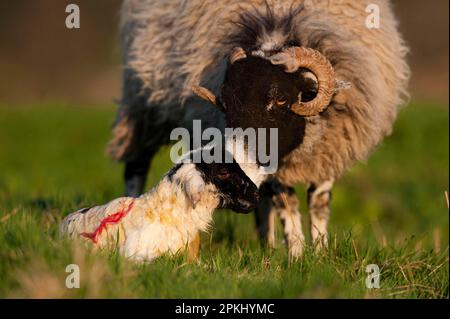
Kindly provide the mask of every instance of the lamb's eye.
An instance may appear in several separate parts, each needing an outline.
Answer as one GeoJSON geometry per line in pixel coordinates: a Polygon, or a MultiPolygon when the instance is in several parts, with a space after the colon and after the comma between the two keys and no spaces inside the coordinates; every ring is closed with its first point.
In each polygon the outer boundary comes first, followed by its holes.
{"type": "Polygon", "coordinates": [[[282,106],[286,104],[287,103],[287,99],[285,98],[277,98],[275,101],[276,105],[278,106],[282,106]]]}
{"type": "Polygon", "coordinates": [[[230,173],[228,171],[224,170],[220,170],[217,174],[217,177],[222,180],[225,180],[229,178],[230,177],[230,173]]]}

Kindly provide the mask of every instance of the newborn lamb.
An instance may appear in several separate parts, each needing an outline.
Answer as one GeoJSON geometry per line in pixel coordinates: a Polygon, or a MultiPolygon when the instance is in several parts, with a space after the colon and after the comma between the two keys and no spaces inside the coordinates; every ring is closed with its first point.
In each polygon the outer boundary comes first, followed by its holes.
{"type": "Polygon", "coordinates": [[[166,253],[175,253],[187,248],[199,240],[199,231],[206,231],[211,223],[213,213],[216,208],[223,208],[245,213],[254,209],[259,197],[258,189],[261,179],[252,177],[253,181],[247,175],[244,170],[250,175],[254,175],[254,169],[249,164],[239,165],[234,159],[232,163],[194,163],[191,156],[188,159],[177,165],[168,172],[155,188],[137,198],[124,197],[113,200],[105,205],[82,209],[70,214],[63,220],[60,228],[62,233],[71,237],[84,237],[98,247],[111,249],[117,246],[121,254],[133,260],[140,261],[149,261],[166,253]]]}

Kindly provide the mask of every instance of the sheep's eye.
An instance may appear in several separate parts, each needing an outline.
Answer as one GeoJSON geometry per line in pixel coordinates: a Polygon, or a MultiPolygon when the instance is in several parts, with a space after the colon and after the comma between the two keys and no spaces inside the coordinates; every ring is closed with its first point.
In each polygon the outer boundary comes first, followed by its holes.
{"type": "Polygon", "coordinates": [[[277,98],[275,101],[276,105],[278,106],[282,106],[286,104],[287,103],[287,99],[285,98],[277,98]]]}

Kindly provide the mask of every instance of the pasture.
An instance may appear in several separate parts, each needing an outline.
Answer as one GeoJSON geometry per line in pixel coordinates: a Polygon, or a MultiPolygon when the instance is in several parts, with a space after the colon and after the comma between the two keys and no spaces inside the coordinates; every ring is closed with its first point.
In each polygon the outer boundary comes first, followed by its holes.
{"type": "MultiPolygon", "coordinates": [[[[281,227],[277,229],[278,247],[273,250],[260,246],[255,232],[253,214],[241,215],[226,211],[217,211],[212,232],[202,235],[201,257],[197,263],[189,264],[183,254],[174,258],[164,257],[151,264],[139,265],[131,264],[114,252],[95,252],[58,238],[58,223],[68,213],[85,206],[104,203],[123,194],[122,166],[109,160],[104,154],[115,112],[115,106],[81,106],[54,104],[9,107],[0,105],[0,297],[111,298],[343,298],[449,298],[449,215],[444,193],[448,188],[449,140],[448,106],[414,100],[409,106],[401,111],[392,136],[386,138],[366,163],[359,163],[337,183],[333,194],[329,249],[319,255],[308,249],[300,261],[290,261],[283,245],[281,227]],[[80,266],[81,284],[80,289],[66,289],[66,266],[73,263],[80,266]],[[377,264],[381,272],[379,289],[366,289],[366,266],[370,264],[377,264]]],[[[166,148],[159,152],[152,165],[147,187],[153,186],[172,165],[166,148]]],[[[305,186],[298,186],[304,232],[308,234],[305,186]]]]}

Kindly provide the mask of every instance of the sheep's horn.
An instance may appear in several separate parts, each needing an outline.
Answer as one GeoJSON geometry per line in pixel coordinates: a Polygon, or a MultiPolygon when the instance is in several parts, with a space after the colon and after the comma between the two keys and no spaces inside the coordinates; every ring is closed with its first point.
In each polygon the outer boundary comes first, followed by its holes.
{"type": "Polygon", "coordinates": [[[236,48],[233,48],[229,56],[229,62],[232,64],[238,60],[246,58],[247,56],[243,48],[239,47],[234,47],[236,48]]]}
{"type": "Polygon", "coordinates": [[[225,112],[225,108],[224,107],[218,98],[208,89],[204,87],[198,86],[193,86],[192,89],[193,93],[195,94],[202,99],[210,103],[219,109],[220,111],[225,112]]]}
{"type": "Polygon", "coordinates": [[[299,101],[291,105],[291,110],[297,114],[303,116],[313,116],[323,111],[329,104],[335,92],[335,83],[333,67],[326,57],[314,49],[301,47],[290,47],[275,55],[270,58],[272,64],[285,65],[286,71],[291,73],[296,71],[300,68],[305,68],[311,71],[316,77],[318,81],[318,91],[316,96],[313,100],[306,102],[299,101]]]}

